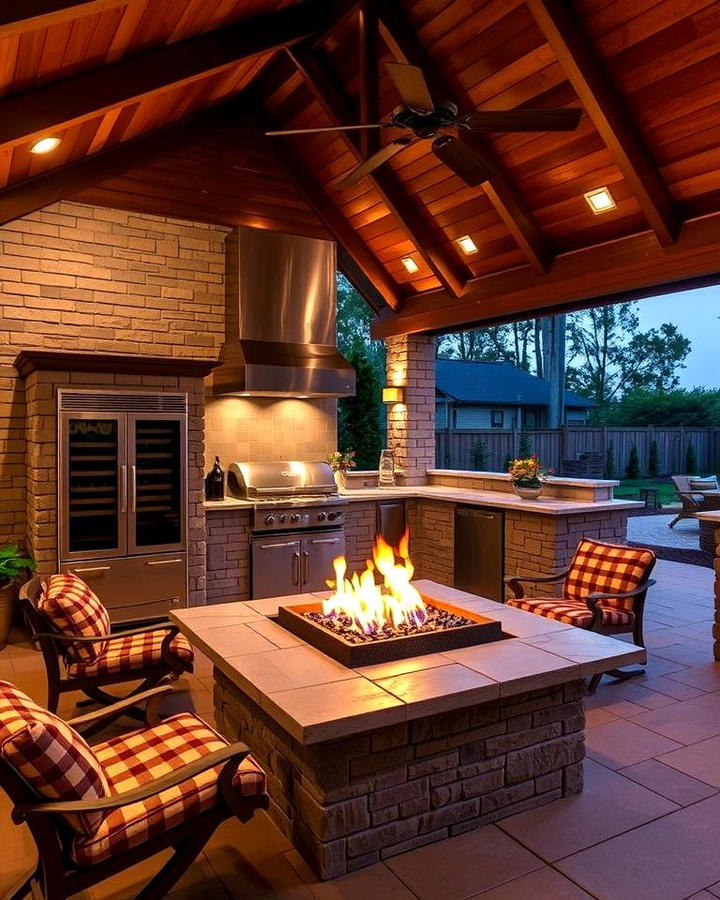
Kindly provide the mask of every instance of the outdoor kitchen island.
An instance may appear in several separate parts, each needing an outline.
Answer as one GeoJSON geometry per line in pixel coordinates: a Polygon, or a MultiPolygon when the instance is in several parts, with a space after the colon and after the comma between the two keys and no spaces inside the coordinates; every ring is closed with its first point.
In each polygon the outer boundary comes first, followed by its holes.
{"type": "MultiPolygon", "coordinates": [[[[353,669],[345,667],[274,622],[279,607],[309,603],[309,594],[178,610],[170,614],[190,641],[214,662],[214,698],[217,726],[229,740],[244,740],[267,771],[271,817],[323,879],[330,879],[426,843],[434,842],[582,790],[584,747],[584,677],[646,660],[644,649],[427,581],[413,582],[425,599],[451,605],[502,623],[503,640],[353,669]]],[[[327,594],[312,595],[319,603],[327,594]]]]}

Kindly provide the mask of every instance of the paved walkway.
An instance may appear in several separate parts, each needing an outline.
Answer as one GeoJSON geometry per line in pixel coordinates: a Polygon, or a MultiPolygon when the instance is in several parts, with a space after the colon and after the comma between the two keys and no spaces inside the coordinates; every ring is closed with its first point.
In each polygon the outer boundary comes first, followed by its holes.
{"type": "MultiPolygon", "coordinates": [[[[675,900],[720,898],[720,855],[716,847],[720,814],[720,664],[712,660],[713,573],[709,569],[660,560],[654,571],[659,583],[648,595],[646,636],[651,655],[645,676],[618,685],[605,680],[587,704],[585,787],[583,793],[438,843],[420,848],[326,884],[318,884],[295,849],[263,813],[247,826],[225,822],[171,896],[172,900],[378,900],[525,900],[675,900]]],[[[0,845],[3,849],[0,896],[4,896],[16,876],[30,868],[34,848],[25,828],[10,825],[8,801],[0,794],[0,845]]],[[[13,645],[0,653],[0,678],[13,681],[40,702],[44,702],[44,677],[39,656],[26,645],[13,645]]],[[[199,658],[195,675],[183,678],[173,704],[196,709],[204,718],[212,718],[212,676],[208,660],[199,658]]],[[[78,895],[78,900],[129,900],[159,864],[150,861],[120,874],[95,890],[78,895]]],[[[71,705],[60,710],[69,716],[71,705]]]]}
{"type": "Polygon", "coordinates": [[[627,539],[634,543],[671,547],[681,549],[699,550],[699,521],[695,519],[682,519],[671,529],[667,526],[676,517],[674,512],[672,515],[642,516],[628,517],[627,539]]]}

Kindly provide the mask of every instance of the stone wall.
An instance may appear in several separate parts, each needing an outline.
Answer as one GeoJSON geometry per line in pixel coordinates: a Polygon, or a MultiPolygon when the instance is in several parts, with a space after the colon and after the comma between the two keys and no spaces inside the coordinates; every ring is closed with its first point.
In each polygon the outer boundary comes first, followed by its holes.
{"type": "Polygon", "coordinates": [[[582,790],[584,745],[583,682],[573,682],[454,711],[432,715],[341,740],[306,746],[293,739],[260,707],[215,668],[214,700],[218,727],[229,740],[244,740],[267,772],[271,817],[323,878],[331,878],[577,792],[582,790]]]}
{"type": "Polygon", "coordinates": [[[249,554],[250,514],[249,510],[235,509],[224,511],[216,510],[206,511],[207,537],[207,603],[211,604],[237,601],[249,599],[249,554]]]}

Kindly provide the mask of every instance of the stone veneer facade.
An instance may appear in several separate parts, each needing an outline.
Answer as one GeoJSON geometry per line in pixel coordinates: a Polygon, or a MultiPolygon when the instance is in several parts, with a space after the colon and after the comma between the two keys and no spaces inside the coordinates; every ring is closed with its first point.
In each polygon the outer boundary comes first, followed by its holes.
{"type": "Polygon", "coordinates": [[[217,725],[227,738],[246,742],[267,773],[271,818],[325,880],[580,791],[583,781],[584,734],[583,681],[575,681],[449,712],[435,714],[340,740],[303,746],[216,668],[214,698],[217,725]]]}

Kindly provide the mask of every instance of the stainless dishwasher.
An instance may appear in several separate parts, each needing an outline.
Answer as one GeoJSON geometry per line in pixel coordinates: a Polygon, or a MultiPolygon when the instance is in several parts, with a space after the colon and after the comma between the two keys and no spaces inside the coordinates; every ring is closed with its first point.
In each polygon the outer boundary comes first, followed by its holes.
{"type": "Polygon", "coordinates": [[[455,508],[454,525],[454,587],[500,602],[504,602],[504,515],[502,511],[458,504],[455,508]]]}

